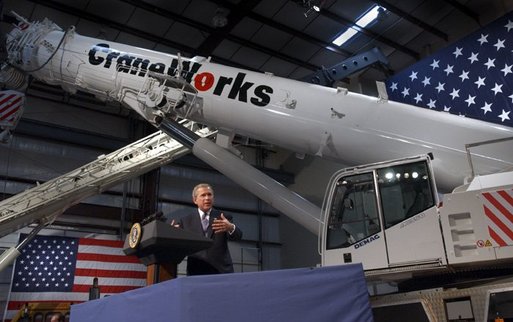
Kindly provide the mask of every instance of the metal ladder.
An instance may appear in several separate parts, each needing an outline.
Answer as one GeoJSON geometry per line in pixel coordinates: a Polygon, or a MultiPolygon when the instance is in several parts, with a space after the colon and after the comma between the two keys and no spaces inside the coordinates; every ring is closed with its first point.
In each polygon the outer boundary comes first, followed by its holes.
{"type": "MultiPolygon", "coordinates": [[[[51,223],[54,219],[68,208],[91,196],[98,194],[118,184],[166,164],[190,152],[190,150],[161,131],[159,131],[107,155],[101,155],[94,161],[68,173],[22,192],[0,202],[0,237],[36,222],[43,224],[51,223]]],[[[209,137],[217,132],[207,128],[197,129],[195,133],[202,137],[209,137]]],[[[187,127],[194,127],[193,123],[183,123],[187,127]]]]}

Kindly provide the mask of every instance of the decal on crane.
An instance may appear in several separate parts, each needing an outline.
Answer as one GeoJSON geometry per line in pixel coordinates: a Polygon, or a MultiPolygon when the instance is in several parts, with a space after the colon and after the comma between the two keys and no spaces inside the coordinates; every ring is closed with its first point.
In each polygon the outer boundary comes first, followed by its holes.
{"type": "MultiPolygon", "coordinates": [[[[172,76],[176,74],[176,70],[180,62],[175,57],[171,61],[171,65],[167,66],[163,63],[153,63],[148,59],[132,56],[128,53],[117,51],[110,48],[109,44],[104,43],[100,43],[90,48],[88,55],[90,64],[95,66],[103,64],[103,67],[109,69],[111,66],[114,59],[116,63],[116,67],[118,71],[135,75],[139,72],[138,76],[144,77],[148,71],[165,74],[172,76]],[[98,55],[100,51],[108,55],[104,57],[98,55]]],[[[183,70],[181,76],[185,78],[190,83],[193,75],[197,72],[202,65],[196,62],[192,62],[192,66],[190,65],[191,61],[184,60],[182,63],[183,70]]]]}
{"type": "MultiPolygon", "coordinates": [[[[152,62],[148,59],[134,56],[123,52],[111,49],[109,44],[103,43],[99,43],[90,48],[88,55],[89,57],[89,63],[94,66],[102,65],[105,68],[110,69],[114,60],[118,71],[144,77],[147,71],[164,74],[172,76],[175,75],[180,61],[174,57],[171,61],[171,65],[167,66],[163,63],[158,63],[152,62]],[[100,55],[100,53],[106,54],[106,56],[100,55]]],[[[227,98],[246,103],[248,102],[248,92],[256,83],[245,81],[246,73],[238,72],[235,78],[223,76],[219,76],[217,80],[213,73],[206,71],[200,73],[195,76],[193,82],[193,75],[197,73],[202,66],[200,63],[183,60],[182,67],[181,76],[188,82],[194,85],[197,90],[202,92],[207,91],[214,87],[213,94],[217,96],[221,96],[227,87],[228,94],[227,98]]],[[[253,90],[253,96],[249,97],[249,102],[256,106],[262,107],[270,104],[270,94],[274,93],[272,87],[265,85],[256,85],[253,90]]]]}
{"type": "Polygon", "coordinates": [[[501,247],[513,244],[513,190],[497,190],[499,191],[487,192],[483,192],[482,195],[484,199],[483,206],[487,221],[489,235],[493,241],[501,247]]]}
{"type": "Polygon", "coordinates": [[[377,234],[376,234],[359,242],[354,245],[354,248],[357,249],[366,245],[367,244],[371,243],[371,242],[380,238],[381,237],[377,234]]]}
{"type": "Polygon", "coordinates": [[[401,223],[400,227],[401,229],[424,218],[426,217],[426,213],[424,212],[422,212],[417,215],[407,220],[402,223],[401,223]]]}
{"type": "MultiPolygon", "coordinates": [[[[237,99],[242,102],[247,102],[247,92],[255,83],[244,81],[246,74],[239,71],[234,79],[230,77],[220,76],[214,89],[213,94],[219,96],[223,93],[225,86],[233,84],[230,89],[227,97],[231,99],[237,99]]],[[[274,90],[270,87],[265,85],[259,85],[255,87],[254,92],[255,97],[250,97],[250,102],[255,105],[262,107],[268,105],[270,101],[270,96],[267,94],[272,94],[274,90]]],[[[213,87],[215,80],[215,76],[209,72],[203,72],[195,76],[194,85],[198,91],[206,91],[213,87]]]]}

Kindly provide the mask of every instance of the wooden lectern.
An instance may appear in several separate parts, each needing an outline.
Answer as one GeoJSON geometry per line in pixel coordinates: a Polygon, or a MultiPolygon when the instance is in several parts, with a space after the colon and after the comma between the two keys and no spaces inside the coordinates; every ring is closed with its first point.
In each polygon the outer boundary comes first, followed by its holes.
{"type": "Polygon", "coordinates": [[[147,266],[147,285],[153,284],[177,277],[177,266],[186,256],[207,248],[211,246],[212,240],[203,236],[178,228],[172,226],[159,220],[154,220],[142,226],[139,232],[133,229],[127,237],[125,241],[123,250],[126,255],[136,255],[143,264],[147,266]],[[133,236],[138,233],[141,236],[133,236]],[[134,243],[136,237],[138,242],[134,243]]]}

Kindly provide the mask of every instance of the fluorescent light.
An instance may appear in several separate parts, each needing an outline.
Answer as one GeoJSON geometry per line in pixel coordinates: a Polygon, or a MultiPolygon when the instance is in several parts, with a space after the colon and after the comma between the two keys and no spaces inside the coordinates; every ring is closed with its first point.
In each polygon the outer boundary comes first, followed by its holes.
{"type": "MultiPolygon", "coordinates": [[[[374,6],[365,14],[354,23],[359,27],[364,28],[375,20],[378,16],[381,10],[387,10],[379,6],[374,6]]],[[[353,28],[349,28],[335,39],[331,42],[338,46],[340,46],[351,38],[356,34],[357,34],[357,30],[353,28]]]]}
{"type": "Polygon", "coordinates": [[[344,43],[346,42],[358,32],[355,29],[351,28],[350,28],[348,29],[334,40],[333,41],[332,43],[338,46],[340,46],[344,43]]]}
{"type": "Polygon", "coordinates": [[[363,28],[365,27],[377,18],[379,13],[379,6],[375,6],[370,10],[362,17],[357,21],[356,20],[356,25],[357,25],[363,28]]]}

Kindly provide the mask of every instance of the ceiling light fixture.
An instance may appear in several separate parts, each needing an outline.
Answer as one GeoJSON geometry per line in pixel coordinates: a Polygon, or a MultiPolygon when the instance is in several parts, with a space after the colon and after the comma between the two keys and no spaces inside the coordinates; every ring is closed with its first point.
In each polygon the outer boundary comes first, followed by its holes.
{"type": "Polygon", "coordinates": [[[313,12],[320,12],[321,9],[324,4],[325,0],[303,0],[302,2],[302,6],[307,9],[304,13],[304,16],[307,17],[313,12]]]}
{"type": "Polygon", "coordinates": [[[221,28],[226,26],[228,23],[228,19],[227,17],[228,13],[227,9],[221,8],[217,8],[216,11],[215,15],[212,18],[212,23],[213,27],[217,28],[221,28]]]}
{"type": "Polygon", "coordinates": [[[386,9],[382,7],[376,5],[370,9],[362,16],[355,22],[355,26],[347,29],[334,40],[331,42],[336,45],[340,46],[356,35],[360,28],[364,28],[373,22],[377,20],[378,17],[383,16],[386,9]]]}

